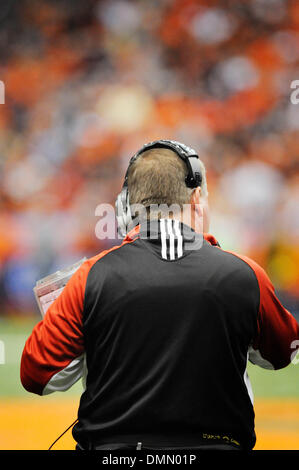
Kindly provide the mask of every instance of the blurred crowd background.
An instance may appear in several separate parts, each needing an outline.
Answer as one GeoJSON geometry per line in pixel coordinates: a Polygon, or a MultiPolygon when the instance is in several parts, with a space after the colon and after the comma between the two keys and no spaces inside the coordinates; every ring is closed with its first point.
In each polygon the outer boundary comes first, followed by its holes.
{"type": "Polygon", "coordinates": [[[0,316],[38,314],[32,290],[36,280],[85,256],[89,257],[114,244],[115,240],[99,240],[94,233],[98,218],[94,212],[99,203],[114,203],[130,156],[144,143],[159,138],[173,138],[197,149],[206,166],[212,218],[210,230],[224,248],[251,256],[267,270],[283,302],[299,319],[299,106],[291,103],[291,82],[299,78],[299,0],[105,0],[5,0],[0,8],[0,79],[5,83],[5,103],[0,106],[0,316]]]}

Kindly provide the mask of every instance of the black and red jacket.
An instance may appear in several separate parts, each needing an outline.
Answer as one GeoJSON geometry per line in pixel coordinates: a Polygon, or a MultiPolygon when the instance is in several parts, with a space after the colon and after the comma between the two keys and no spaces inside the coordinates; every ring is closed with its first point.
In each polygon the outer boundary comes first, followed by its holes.
{"type": "Polygon", "coordinates": [[[124,239],[123,243],[86,261],[73,276],[61,294],[50,307],[43,320],[36,325],[24,348],[21,364],[21,382],[28,391],[42,395],[67,389],[83,376],[85,385],[78,412],[78,421],[73,430],[74,439],[84,448],[99,448],[104,445],[142,442],[143,446],[161,447],[170,446],[194,446],[207,441],[232,442],[250,450],[255,443],[253,397],[246,369],[248,360],[265,368],[278,369],[289,365],[299,335],[299,328],[296,320],[281,304],[265,271],[251,259],[221,249],[213,236],[205,235],[203,240],[188,227],[175,220],[160,220],[150,238],[146,226],[138,226],[124,239]]]}

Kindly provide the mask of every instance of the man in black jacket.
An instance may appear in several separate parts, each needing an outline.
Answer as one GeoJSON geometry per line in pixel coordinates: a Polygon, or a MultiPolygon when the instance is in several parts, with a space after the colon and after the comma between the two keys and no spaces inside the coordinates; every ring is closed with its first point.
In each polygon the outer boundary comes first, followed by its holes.
{"type": "Polygon", "coordinates": [[[86,261],[73,276],[59,297],[50,307],[43,321],[36,325],[24,348],[21,366],[21,381],[27,390],[41,395],[68,388],[83,375],[87,386],[81,398],[77,423],[72,431],[80,449],[144,448],[149,449],[183,448],[214,449],[252,449],[255,443],[253,396],[246,369],[248,360],[264,368],[279,369],[289,364],[299,337],[298,323],[281,304],[265,271],[251,259],[223,250],[213,236],[208,234],[209,215],[205,169],[195,152],[182,144],[171,141],[157,141],[147,145],[132,158],[117,203],[118,222],[124,231],[131,223],[131,229],[121,244],[86,261]],[[133,219],[131,208],[137,204],[146,208],[143,217],[133,219]],[[186,221],[184,210],[187,206],[190,218],[186,221]],[[203,227],[196,223],[203,219],[203,227]],[[164,210],[172,206],[172,212],[164,210]]]}

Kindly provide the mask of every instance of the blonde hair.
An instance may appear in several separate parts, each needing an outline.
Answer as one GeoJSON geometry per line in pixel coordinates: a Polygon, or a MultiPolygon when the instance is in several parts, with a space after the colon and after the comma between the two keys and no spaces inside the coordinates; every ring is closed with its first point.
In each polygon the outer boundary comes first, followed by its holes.
{"type": "MultiPolygon", "coordinates": [[[[169,149],[161,148],[156,148],[144,152],[131,166],[128,173],[128,185],[130,204],[140,204],[146,207],[156,204],[160,205],[164,204],[168,206],[177,205],[182,209],[185,204],[189,205],[193,189],[186,186],[185,179],[188,173],[186,164],[175,152],[169,149]]],[[[204,163],[200,161],[202,176],[201,193],[203,198],[208,196],[207,190],[206,173],[204,163]]]]}

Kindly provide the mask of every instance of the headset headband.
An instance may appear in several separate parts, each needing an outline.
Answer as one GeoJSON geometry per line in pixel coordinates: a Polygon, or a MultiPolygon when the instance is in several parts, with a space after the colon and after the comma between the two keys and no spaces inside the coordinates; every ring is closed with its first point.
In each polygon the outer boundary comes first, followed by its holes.
{"type": "Polygon", "coordinates": [[[154,141],[146,144],[131,158],[125,175],[125,183],[127,179],[130,166],[135,162],[140,155],[146,151],[156,148],[164,148],[172,150],[186,163],[188,171],[188,175],[186,177],[186,183],[187,187],[194,188],[201,185],[202,179],[200,166],[198,160],[198,156],[194,149],[183,144],[179,142],[171,140],[161,140],[154,141]]]}
{"type": "Polygon", "coordinates": [[[185,179],[186,186],[190,188],[195,188],[201,185],[202,181],[202,175],[198,156],[195,150],[179,142],[171,140],[164,140],[162,139],[145,144],[140,150],[139,149],[130,160],[126,173],[122,189],[116,200],[116,214],[118,225],[118,232],[123,236],[125,236],[128,230],[132,228],[133,222],[130,208],[128,186],[128,175],[130,167],[138,158],[141,155],[146,151],[156,148],[165,148],[174,151],[185,163],[187,167],[188,173],[185,179]]]}

